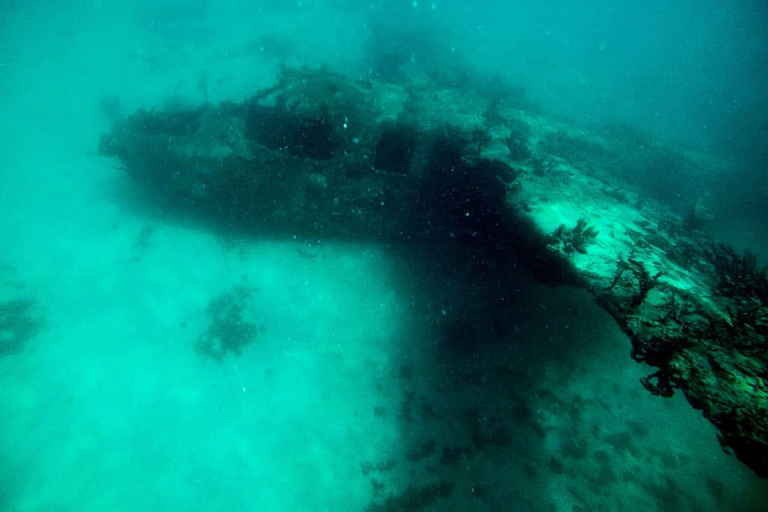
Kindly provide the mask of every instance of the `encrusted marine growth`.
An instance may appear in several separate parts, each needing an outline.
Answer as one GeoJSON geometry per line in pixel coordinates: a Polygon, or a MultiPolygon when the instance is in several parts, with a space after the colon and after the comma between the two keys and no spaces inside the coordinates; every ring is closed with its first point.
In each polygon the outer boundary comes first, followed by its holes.
{"type": "Polygon", "coordinates": [[[727,247],[716,244],[705,256],[712,264],[712,274],[717,280],[713,296],[702,296],[677,289],[670,282],[659,283],[660,272],[652,275],[633,253],[626,261],[620,260],[614,280],[598,296],[598,302],[613,316],[632,342],[632,358],[658,368],[656,372],[641,379],[642,386],[654,394],[667,397],[674,394],[675,389],[681,389],[690,403],[718,428],[720,441],[727,452],[734,453],[760,476],[768,477],[768,310],[765,303],[765,273],[757,270],[754,256],[748,253],[743,258],[727,247]]]}
{"type": "Polygon", "coordinates": [[[720,295],[741,302],[758,300],[762,306],[768,304],[768,278],[766,274],[768,267],[758,270],[756,256],[749,251],[745,251],[744,256],[739,256],[732,247],[717,243],[712,245],[711,250],[705,251],[705,257],[713,265],[715,274],[718,279],[717,290],[720,295]]]}
{"type": "Polygon", "coordinates": [[[637,292],[633,294],[625,307],[627,311],[631,312],[637,309],[646,298],[649,292],[658,285],[658,281],[662,274],[660,271],[651,276],[644,264],[637,260],[633,254],[626,261],[621,258],[619,259],[616,274],[612,282],[605,291],[612,291],[621,280],[626,277],[627,273],[631,274],[636,282],[638,288],[637,292]]]}
{"type": "Polygon", "coordinates": [[[588,226],[585,218],[579,218],[574,228],[567,229],[565,224],[561,224],[549,237],[550,241],[549,245],[561,251],[567,255],[570,255],[576,252],[583,254],[587,254],[587,244],[595,239],[600,232],[592,226],[588,226]]]}

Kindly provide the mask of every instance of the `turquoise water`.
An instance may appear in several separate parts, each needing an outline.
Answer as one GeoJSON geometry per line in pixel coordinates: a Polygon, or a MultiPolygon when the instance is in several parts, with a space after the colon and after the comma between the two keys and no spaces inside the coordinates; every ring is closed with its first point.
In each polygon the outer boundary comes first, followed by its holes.
{"type": "MultiPolygon", "coordinates": [[[[498,72],[526,90],[522,103],[587,124],[619,120],[700,147],[743,148],[745,182],[758,178],[745,155],[757,151],[745,135],[735,142],[721,135],[750,123],[734,114],[760,103],[760,52],[766,48],[750,3],[727,10],[712,3],[676,8],[607,7],[590,2],[548,2],[504,8],[491,3],[391,2],[198,2],[3,2],[0,6],[0,303],[29,300],[33,306],[4,311],[30,334],[21,347],[0,354],[0,511],[190,510],[265,511],[461,510],[602,511],[669,510],[762,510],[768,486],[719,447],[714,428],[679,395],[670,400],[650,395],[637,382],[650,371],[629,359],[630,342],[585,291],[544,287],[514,268],[505,316],[514,327],[506,337],[471,354],[444,350],[444,329],[456,311],[474,312],[469,274],[443,280],[425,254],[358,241],[336,242],[222,233],[160,209],[110,160],[96,155],[99,137],[115,118],[139,108],[243,99],[274,81],[279,64],[327,66],[342,72],[400,75],[409,66],[439,64],[430,77],[456,83],[462,73],[498,72]],[[194,348],[211,324],[210,304],[238,287],[250,291],[239,315],[255,332],[252,342],[221,358],[204,357],[194,348]],[[368,41],[378,33],[385,40],[400,37],[384,65],[368,41]]],[[[761,204],[753,197],[723,197],[721,222],[735,242],[765,250],[761,211],[727,212],[729,204],[761,204]]]]}

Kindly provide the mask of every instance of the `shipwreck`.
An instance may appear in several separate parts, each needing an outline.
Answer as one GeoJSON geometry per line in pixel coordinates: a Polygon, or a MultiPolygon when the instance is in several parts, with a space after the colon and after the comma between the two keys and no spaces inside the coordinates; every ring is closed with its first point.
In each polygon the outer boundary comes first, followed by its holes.
{"type": "Polygon", "coordinates": [[[141,110],[119,122],[101,139],[100,153],[118,159],[128,174],[162,200],[220,222],[263,233],[318,239],[364,240],[390,244],[426,244],[449,239],[479,263],[501,273],[518,263],[542,283],[586,287],[632,341],[632,357],[657,369],[641,381],[651,393],[670,397],[677,389],[718,428],[721,444],[762,477],[768,477],[768,278],[749,253],[742,255],[714,241],[702,228],[707,212],[695,207],[686,215],[638,193],[630,172],[616,172],[621,166],[649,166],[649,159],[683,165],[692,161],[658,146],[640,151],[631,136],[583,133],[564,122],[539,122],[536,116],[506,104],[503,98],[429,86],[382,83],[369,78],[356,79],[323,70],[284,70],[278,82],[245,101],[172,110],[141,110]]]}

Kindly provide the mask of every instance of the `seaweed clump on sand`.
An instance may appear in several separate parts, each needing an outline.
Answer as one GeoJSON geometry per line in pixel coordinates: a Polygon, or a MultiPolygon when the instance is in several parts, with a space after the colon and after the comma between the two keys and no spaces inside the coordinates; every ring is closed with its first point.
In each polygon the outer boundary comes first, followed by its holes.
{"type": "Polygon", "coordinates": [[[210,319],[210,324],[208,329],[200,335],[195,344],[195,351],[203,357],[221,360],[229,353],[240,356],[244,347],[252,343],[257,335],[258,329],[255,325],[246,321],[243,316],[243,312],[247,305],[253,290],[243,287],[238,287],[230,292],[221,295],[212,300],[207,307],[206,311],[210,319]]]}
{"type": "Polygon", "coordinates": [[[0,303],[0,357],[23,352],[27,342],[37,334],[42,326],[42,320],[34,313],[35,301],[28,299],[16,299],[0,303]]]}

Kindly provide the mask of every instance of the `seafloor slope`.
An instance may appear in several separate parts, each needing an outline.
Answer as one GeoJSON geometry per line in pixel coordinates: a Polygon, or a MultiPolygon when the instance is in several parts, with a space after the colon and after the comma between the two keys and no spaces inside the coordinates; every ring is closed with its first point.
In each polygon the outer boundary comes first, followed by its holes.
{"type": "Polygon", "coordinates": [[[707,210],[693,203],[687,216],[673,210],[663,199],[673,195],[682,173],[717,173],[723,165],[709,157],[658,146],[628,132],[582,133],[569,124],[531,115],[509,105],[499,91],[477,95],[466,91],[437,89],[429,84],[396,85],[353,79],[327,72],[284,70],[279,83],[244,102],[172,111],[140,111],[121,122],[101,141],[101,153],[119,158],[126,171],[166,204],[230,227],[285,237],[376,241],[380,243],[426,245],[449,242],[471,262],[500,276],[519,263],[543,283],[587,287],[633,342],[632,357],[658,369],[641,382],[652,393],[670,397],[676,388],[719,429],[721,444],[763,477],[768,476],[768,282],[750,254],[739,255],[707,235],[707,210]],[[650,187],[658,200],[648,199],[650,187]]]}

